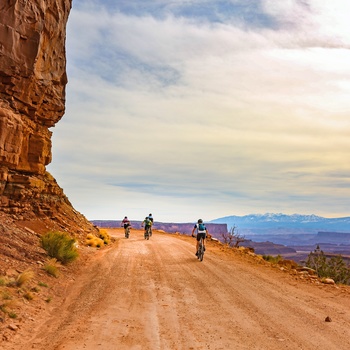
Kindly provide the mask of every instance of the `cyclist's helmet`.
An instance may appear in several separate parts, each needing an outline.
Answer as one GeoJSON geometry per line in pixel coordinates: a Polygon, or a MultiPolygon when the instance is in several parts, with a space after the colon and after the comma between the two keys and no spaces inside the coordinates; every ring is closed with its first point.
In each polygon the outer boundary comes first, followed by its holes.
{"type": "Polygon", "coordinates": [[[150,213],[149,216],[150,217],[153,215],[150,213]]]}
{"type": "Polygon", "coordinates": [[[198,223],[203,223],[203,220],[202,219],[198,219],[198,223]]]}
{"type": "Polygon", "coordinates": [[[124,219],[127,219],[127,216],[125,216],[124,219]]]}

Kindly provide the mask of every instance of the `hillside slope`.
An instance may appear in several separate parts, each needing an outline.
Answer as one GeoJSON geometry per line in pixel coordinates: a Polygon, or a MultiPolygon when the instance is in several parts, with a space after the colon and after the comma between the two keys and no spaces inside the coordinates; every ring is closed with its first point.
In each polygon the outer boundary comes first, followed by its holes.
{"type": "Polygon", "coordinates": [[[30,324],[23,324],[16,335],[1,345],[4,350],[31,349],[59,350],[94,349],[112,350],[129,349],[263,349],[344,350],[350,348],[350,297],[349,288],[310,282],[273,267],[261,260],[224,247],[216,242],[209,242],[203,262],[199,262],[194,255],[195,240],[191,237],[155,232],[149,241],[144,240],[141,231],[133,230],[129,239],[125,239],[121,229],[109,231],[116,238],[116,242],[87,259],[77,275],[68,283],[61,285],[60,294],[52,305],[50,310],[38,314],[30,324]],[[328,315],[333,322],[324,322],[328,315]]]}

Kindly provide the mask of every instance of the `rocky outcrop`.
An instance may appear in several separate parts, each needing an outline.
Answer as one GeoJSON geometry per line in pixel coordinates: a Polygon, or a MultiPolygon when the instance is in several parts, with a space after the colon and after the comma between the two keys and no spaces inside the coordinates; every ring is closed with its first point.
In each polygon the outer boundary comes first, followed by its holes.
{"type": "Polygon", "coordinates": [[[46,171],[46,167],[51,161],[51,128],[61,119],[65,111],[65,88],[67,83],[65,45],[66,25],[71,7],[71,0],[6,0],[0,2],[0,211],[18,221],[44,219],[49,219],[62,227],[75,227],[79,221],[80,229],[85,227],[89,230],[93,227],[82,215],[75,211],[54,178],[46,171]]]}

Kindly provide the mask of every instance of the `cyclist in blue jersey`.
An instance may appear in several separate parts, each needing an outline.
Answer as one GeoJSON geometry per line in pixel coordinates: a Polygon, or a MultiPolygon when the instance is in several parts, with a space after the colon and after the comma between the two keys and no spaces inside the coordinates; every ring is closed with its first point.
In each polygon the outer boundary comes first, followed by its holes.
{"type": "Polygon", "coordinates": [[[199,242],[202,237],[203,239],[203,244],[204,250],[205,252],[206,238],[208,234],[208,231],[204,224],[202,219],[199,219],[197,223],[194,227],[192,231],[192,237],[196,237],[197,242],[196,243],[196,254],[195,254],[197,257],[199,246],[199,242]],[[197,229],[197,235],[195,236],[194,234],[197,229]]]}

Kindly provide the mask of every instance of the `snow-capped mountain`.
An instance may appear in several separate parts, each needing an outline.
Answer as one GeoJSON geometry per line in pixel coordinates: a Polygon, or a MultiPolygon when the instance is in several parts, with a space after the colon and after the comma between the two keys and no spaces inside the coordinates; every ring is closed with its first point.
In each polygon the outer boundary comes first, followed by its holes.
{"type": "Polygon", "coordinates": [[[292,230],[314,233],[320,231],[327,231],[350,232],[350,217],[330,218],[321,217],[313,214],[309,215],[294,214],[290,215],[279,213],[268,213],[264,214],[253,214],[242,216],[228,216],[212,220],[213,223],[226,223],[229,228],[235,227],[240,230],[251,230],[257,233],[261,232],[262,233],[272,229],[281,231],[281,234],[285,229],[289,234],[291,229],[292,230]]]}

